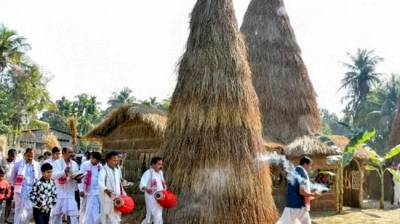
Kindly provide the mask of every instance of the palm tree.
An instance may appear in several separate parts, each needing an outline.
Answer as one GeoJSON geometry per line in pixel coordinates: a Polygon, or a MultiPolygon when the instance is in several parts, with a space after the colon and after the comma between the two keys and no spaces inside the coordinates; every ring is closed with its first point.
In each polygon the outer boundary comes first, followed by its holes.
{"type": "Polygon", "coordinates": [[[343,89],[347,89],[347,95],[341,100],[349,100],[348,104],[345,110],[350,118],[355,125],[357,122],[358,115],[367,100],[367,95],[375,85],[380,83],[380,78],[379,80],[380,73],[375,72],[375,68],[377,64],[383,60],[383,58],[376,56],[374,50],[361,49],[357,49],[357,53],[354,55],[347,53],[351,60],[351,63],[344,63],[344,65],[349,71],[345,73],[345,78],[341,80],[342,84],[339,90],[343,89]]]}
{"type": "Polygon", "coordinates": [[[133,96],[131,96],[132,92],[132,90],[127,87],[124,87],[123,89],[118,92],[113,92],[111,97],[110,98],[107,103],[109,106],[107,109],[108,112],[117,107],[123,104],[133,104],[136,102],[136,98],[133,96]]]}
{"type": "Polygon", "coordinates": [[[26,42],[26,38],[20,36],[14,31],[7,28],[3,25],[0,25],[0,73],[1,73],[8,68],[8,69],[20,63],[23,56],[28,49],[29,51],[30,45],[26,42]]]}

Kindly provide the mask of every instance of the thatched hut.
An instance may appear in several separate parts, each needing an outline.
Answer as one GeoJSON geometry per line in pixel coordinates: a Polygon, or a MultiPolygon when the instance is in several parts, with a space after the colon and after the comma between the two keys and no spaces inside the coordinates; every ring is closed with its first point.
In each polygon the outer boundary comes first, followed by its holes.
{"type": "Polygon", "coordinates": [[[111,112],[105,120],[87,134],[84,138],[98,141],[102,143],[102,150],[104,154],[114,150],[127,153],[127,156],[124,161],[124,178],[130,181],[138,182],[143,170],[147,169],[150,161],[153,156],[160,154],[160,147],[167,121],[167,116],[166,112],[144,105],[123,105],[111,112]]]}
{"type": "MultiPolygon", "coordinates": [[[[312,173],[310,176],[312,182],[318,183],[326,185],[330,188],[330,192],[324,193],[322,197],[312,203],[312,211],[337,211],[338,207],[338,196],[337,192],[339,181],[336,177],[326,174],[327,171],[337,174],[338,170],[337,165],[328,165],[326,156],[341,154],[348,141],[347,137],[334,135],[328,137],[330,138],[334,144],[329,144],[321,139],[321,136],[317,135],[310,136],[308,135],[296,139],[291,143],[287,145],[283,145],[276,143],[264,143],[265,150],[269,152],[275,152],[284,155],[295,165],[299,164],[299,160],[304,156],[308,156],[313,160],[312,173]]],[[[273,182],[273,195],[277,208],[282,211],[286,203],[287,185],[286,174],[282,167],[273,166],[271,170],[273,182]]]]}
{"type": "MultiPolygon", "coordinates": [[[[336,176],[330,176],[319,172],[328,171],[337,174],[339,168],[335,165],[328,165],[326,156],[341,154],[350,140],[346,136],[333,135],[328,137],[334,144],[334,146],[327,144],[317,135],[314,136],[304,136],[295,140],[290,144],[286,146],[274,143],[265,143],[265,149],[269,152],[274,152],[285,155],[295,165],[299,163],[299,159],[305,155],[313,159],[313,172],[310,177],[313,182],[329,185],[330,190],[328,193],[324,193],[322,197],[312,203],[312,210],[317,211],[323,210],[332,211],[337,211],[338,207],[338,189],[339,181],[336,176]]],[[[369,187],[366,183],[370,174],[367,174],[363,166],[367,158],[365,156],[371,149],[366,146],[363,146],[358,148],[350,165],[345,168],[343,181],[344,191],[344,205],[352,207],[362,207],[365,199],[370,199],[370,192],[373,187],[369,187]]],[[[281,167],[273,166],[271,169],[273,184],[273,194],[276,205],[278,209],[283,210],[286,200],[287,187],[286,174],[281,167]]]]}
{"type": "Polygon", "coordinates": [[[249,56],[249,60],[253,74],[253,81],[256,92],[260,101],[260,108],[262,116],[263,134],[265,140],[284,144],[288,144],[295,139],[304,135],[318,133],[320,126],[319,112],[316,99],[316,94],[309,78],[308,73],[301,56],[301,51],[298,45],[282,0],[252,0],[249,5],[245,14],[241,30],[244,34],[249,56]]]}
{"type": "Polygon", "coordinates": [[[247,61],[245,47],[237,26],[232,0],[198,0],[191,14],[190,33],[184,54],[180,62],[178,73],[178,81],[172,99],[163,148],[171,190],[177,194],[180,202],[177,208],[168,212],[167,216],[168,222],[178,224],[186,223],[199,224],[241,223],[246,224],[263,223],[270,224],[275,223],[277,215],[271,192],[271,180],[268,166],[258,167],[255,163],[255,156],[262,151],[262,141],[260,115],[258,107],[258,100],[251,81],[251,72],[247,61]]]}

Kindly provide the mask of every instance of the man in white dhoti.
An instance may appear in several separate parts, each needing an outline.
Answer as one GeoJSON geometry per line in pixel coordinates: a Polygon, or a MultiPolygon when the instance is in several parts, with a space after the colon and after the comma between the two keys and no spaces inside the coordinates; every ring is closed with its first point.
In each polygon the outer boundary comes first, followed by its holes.
{"type": "Polygon", "coordinates": [[[33,217],[33,209],[32,204],[29,197],[34,181],[38,179],[40,174],[40,170],[39,163],[33,160],[34,156],[35,150],[31,148],[27,148],[24,154],[24,158],[16,163],[13,168],[11,173],[11,177],[13,182],[14,190],[15,213],[14,214],[14,224],[28,224],[33,217]]]}
{"type": "Polygon", "coordinates": [[[299,178],[294,178],[293,182],[288,180],[288,185],[287,198],[286,205],[282,214],[282,215],[276,224],[311,224],[311,220],[309,212],[310,201],[322,195],[318,192],[314,193],[310,192],[310,182],[307,172],[311,169],[312,161],[309,157],[303,157],[300,161],[300,165],[296,167],[295,171],[299,178]]]}
{"type": "Polygon", "coordinates": [[[117,224],[121,222],[121,213],[114,209],[113,200],[114,196],[120,196],[123,192],[122,193],[121,176],[121,172],[117,165],[119,161],[118,152],[111,152],[106,155],[106,163],[103,167],[100,172],[98,181],[99,185],[99,192],[101,204],[101,224],[117,224]]]}
{"type": "MultiPolygon", "coordinates": [[[[400,205],[400,183],[393,175],[394,191],[394,197],[393,204],[395,207],[399,207],[400,205]]],[[[397,175],[400,175],[400,164],[398,164],[397,169],[397,175]]]]}
{"type": "Polygon", "coordinates": [[[140,182],[140,190],[145,193],[146,215],[145,219],[142,222],[142,224],[163,224],[162,215],[163,208],[159,205],[154,196],[155,192],[159,191],[166,190],[166,183],[164,179],[163,172],[162,173],[163,162],[160,157],[154,157],[151,161],[151,168],[146,171],[143,175],[140,182]]]}
{"type": "Polygon", "coordinates": [[[102,166],[100,163],[102,159],[101,153],[97,152],[92,152],[91,159],[82,163],[80,170],[82,173],[86,174],[84,179],[80,185],[79,183],[79,188],[81,199],[80,215],[79,224],[100,224],[100,209],[99,186],[98,179],[102,166]]]}
{"type": "Polygon", "coordinates": [[[76,180],[71,177],[72,174],[79,172],[78,164],[74,161],[72,159],[74,153],[72,149],[68,148],[62,148],[62,159],[56,160],[53,164],[53,169],[52,178],[56,183],[57,197],[56,204],[52,210],[51,219],[51,224],[62,224],[63,216],[69,217],[71,224],[78,224],[78,207],[77,203],[75,199],[75,191],[77,184],[76,180]]]}

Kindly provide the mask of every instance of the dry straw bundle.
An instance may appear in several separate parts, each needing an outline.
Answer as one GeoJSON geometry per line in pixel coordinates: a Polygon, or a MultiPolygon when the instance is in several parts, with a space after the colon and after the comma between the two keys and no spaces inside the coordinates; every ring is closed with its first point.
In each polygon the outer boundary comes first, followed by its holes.
{"type": "Polygon", "coordinates": [[[199,224],[236,224],[275,223],[277,215],[271,192],[271,178],[268,166],[258,167],[255,163],[255,157],[263,148],[258,100],[251,81],[251,72],[247,61],[244,43],[239,32],[231,0],[198,0],[191,14],[190,33],[185,52],[180,62],[178,81],[172,99],[163,147],[168,176],[171,183],[170,189],[177,194],[180,202],[177,208],[167,213],[168,222],[178,224],[182,223],[199,224]]]}
{"type": "Polygon", "coordinates": [[[77,144],[77,138],[78,134],[77,125],[77,121],[75,117],[69,117],[67,121],[69,129],[70,129],[70,132],[72,140],[72,144],[74,148],[74,151],[77,144]]]}
{"type": "Polygon", "coordinates": [[[48,134],[43,136],[43,141],[46,145],[49,150],[50,150],[55,147],[61,148],[60,147],[60,146],[59,142],[57,138],[57,136],[56,136],[51,132],[49,133],[48,134]]]}
{"type": "Polygon", "coordinates": [[[284,7],[283,0],[252,0],[245,15],[241,30],[244,34],[249,56],[249,60],[253,74],[253,83],[260,101],[260,108],[262,115],[263,133],[265,140],[287,144],[291,142],[296,138],[308,134],[318,133],[320,125],[319,114],[316,98],[316,95],[308,75],[307,70],[301,57],[301,51],[296,41],[295,36],[284,7]]]}
{"type": "Polygon", "coordinates": [[[8,146],[7,141],[7,137],[2,135],[0,135],[0,155],[5,156],[6,156],[8,148],[7,148],[8,146]]]}

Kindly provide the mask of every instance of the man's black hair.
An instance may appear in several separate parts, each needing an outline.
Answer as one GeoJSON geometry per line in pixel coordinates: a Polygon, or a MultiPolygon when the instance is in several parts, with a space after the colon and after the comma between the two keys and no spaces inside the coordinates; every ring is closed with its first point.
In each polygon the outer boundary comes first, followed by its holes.
{"type": "Polygon", "coordinates": [[[51,164],[49,163],[44,163],[41,167],[41,171],[44,172],[50,170],[54,169],[53,168],[51,164]]]}
{"type": "Polygon", "coordinates": [[[43,154],[43,156],[51,156],[51,153],[49,151],[45,151],[43,154]]]}
{"type": "Polygon", "coordinates": [[[312,163],[312,159],[307,156],[304,156],[304,157],[300,159],[300,165],[303,166],[305,164],[311,164],[312,163]]]}
{"type": "Polygon", "coordinates": [[[60,151],[61,150],[57,147],[53,147],[52,150],[52,154],[59,153],[60,151]]]}
{"type": "Polygon", "coordinates": [[[112,151],[108,153],[107,154],[105,158],[106,161],[109,161],[112,157],[120,155],[117,153],[119,152],[113,151],[112,151]]]}
{"type": "Polygon", "coordinates": [[[65,147],[63,148],[62,149],[62,153],[66,153],[66,151],[70,148],[65,147]]]}
{"type": "Polygon", "coordinates": [[[151,165],[153,165],[157,164],[158,161],[162,161],[163,159],[160,157],[153,157],[151,160],[151,165]]]}
{"type": "Polygon", "coordinates": [[[92,152],[91,154],[91,158],[95,159],[99,161],[103,160],[102,159],[102,154],[99,152],[92,152]]]}
{"type": "Polygon", "coordinates": [[[8,152],[8,156],[15,156],[17,153],[18,152],[14,149],[9,149],[8,152]]]}
{"type": "Polygon", "coordinates": [[[26,154],[33,151],[33,148],[26,148],[24,154],[26,154]]]}

